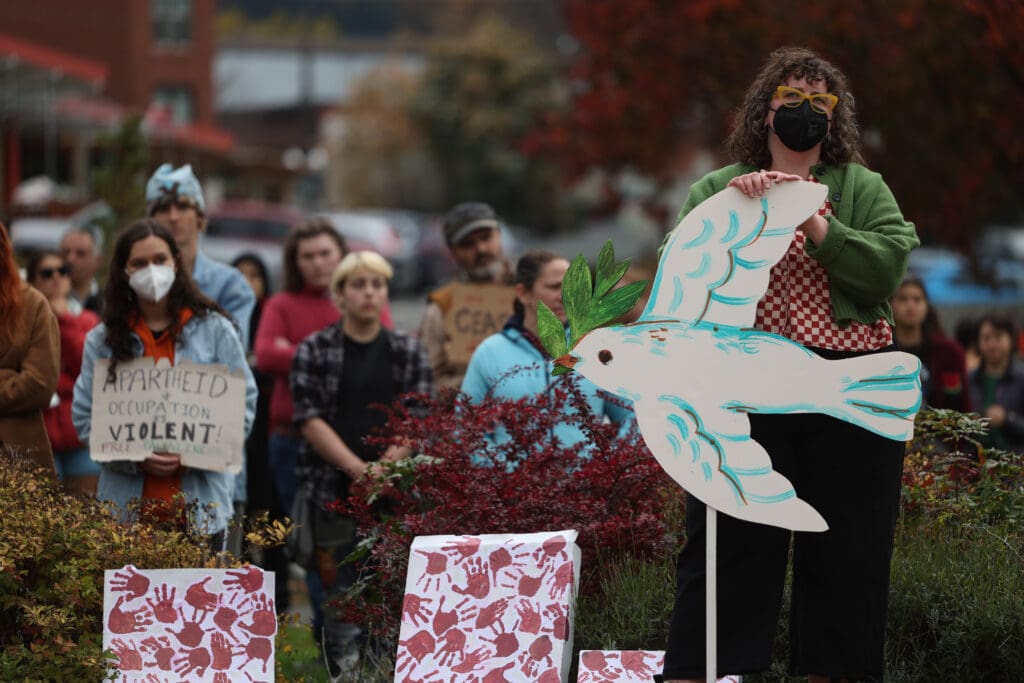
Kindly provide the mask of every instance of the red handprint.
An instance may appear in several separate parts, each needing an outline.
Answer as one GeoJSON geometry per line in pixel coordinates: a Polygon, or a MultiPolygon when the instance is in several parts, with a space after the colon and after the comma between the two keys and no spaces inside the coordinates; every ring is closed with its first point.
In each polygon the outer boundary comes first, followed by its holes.
{"type": "Polygon", "coordinates": [[[165,671],[171,671],[173,667],[171,661],[176,652],[167,636],[161,636],[157,637],[149,637],[143,640],[141,644],[141,649],[148,654],[153,654],[154,660],[145,662],[147,667],[151,667],[155,666],[165,671]]]}
{"type": "Polygon", "coordinates": [[[153,598],[147,598],[146,602],[151,608],[156,619],[162,623],[174,623],[177,619],[178,613],[174,605],[174,600],[177,588],[168,586],[167,584],[163,584],[154,590],[153,598]]]}
{"type": "Polygon", "coordinates": [[[469,595],[477,599],[483,599],[489,594],[491,589],[487,563],[483,558],[476,557],[470,560],[467,564],[467,583],[465,587],[460,587],[456,585],[452,585],[452,590],[457,593],[463,595],[469,595]]]}
{"type": "Polygon", "coordinates": [[[554,604],[544,608],[544,613],[548,618],[553,620],[552,625],[544,629],[546,632],[551,633],[557,640],[567,641],[569,637],[569,620],[561,604],[554,604]]]}
{"type": "Polygon", "coordinates": [[[214,674],[213,683],[230,683],[230,679],[228,678],[227,674],[222,671],[218,671],[218,672],[214,674]]]}
{"type": "Polygon", "coordinates": [[[487,648],[482,647],[469,653],[464,655],[463,662],[450,668],[453,672],[463,674],[475,671],[482,667],[483,662],[487,661],[490,657],[487,648]]]}
{"type": "Polygon", "coordinates": [[[434,637],[427,630],[421,630],[408,639],[399,641],[399,661],[396,671],[401,672],[408,667],[412,669],[428,655],[433,653],[436,645],[434,637]],[[400,651],[403,646],[405,648],[405,652],[400,651]]]}
{"type": "Polygon", "coordinates": [[[148,673],[141,683],[171,683],[168,679],[164,678],[162,679],[154,673],[148,673]]]}
{"type": "Polygon", "coordinates": [[[504,672],[510,669],[514,666],[514,662],[509,662],[503,666],[490,671],[481,679],[481,683],[512,683],[504,677],[504,672]]]}
{"type": "Polygon", "coordinates": [[[108,617],[108,628],[111,633],[118,634],[126,634],[146,631],[147,626],[153,623],[148,607],[144,606],[135,610],[122,610],[121,606],[126,598],[122,595],[118,597],[108,617]]]}
{"type": "Polygon", "coordinates": [[[267,673],[267,664],[273,652],[273,642],[267,638],[257,637],[250,639],[244,648],[244,653],[248,658],[242,663],[241,668],[247,666],[250,661],[257,660],[261,662],[263,673],[267,673]]]}
{"type": "Polygon", "coordinates": [[[441,550],[447,552],[454,558],[456,563],[460,563],[477,554],[481,544],[481,539],[470,536],[465,536],[442,547],[441,550]]]}
{"type": "Polygon", "coordinates": [[[656,673],[654,665],[658,656],[650,652],[633,650],[621,652],[620,660],[623,669],[638,678],[649,678],[656,673]],[[649,663],[645,660],[648,658],[655,660],[649,663]]]}
{"type": "Polygon", "coordinates": [[[557,567],[549,594],[552,599],[563,599],[574,584],[574,566],[572,562],[565,562],[557,567]]]}
{"type": "Polygon", "coordinates": [[[122,569],[114,573],[110,585],[111,590],[117,592],[126,592],[129,600],[133,600],[142,596],[149,590],[150,582],[149,577],[139,573],[133,565],[127,565],[122,569]]]}
{"type": "Polygon", "coordinates": [[[143,668],[142,656],[137,647],[134,643],[127,643],[121,639],[113,639],[111,644],[118,658],[118,663],[117,668],[122,671],[141,671],[143,668]]]}
{"type": "Polygon", "coordinates": [[[218,599],[218,595],[210,592],[205,589],[205,584],[214,577],[208,576],[200,581],[191,585],[186,591],[184,600],[196,610],[195,617],[199,612],[210,611],[217,605],[218,599]]]}
{"type": "Polygon", "coordinates": [[[443,678],[439,674],[441,673],[436,669],[424,675],[424,678],[407,678],[403,679],[403,683],[445,683],[443,678]],[[431,678],[435,676],[437,678],[431,678]]]}
{"type": "Polygon", "coordinates": [[[560,534],[548,538],[543,541],[541,547],[534,552],[534,558],[541,567],[561,556],[568,560],[568,554],[564,551],[567,544],[566,538],[560,534]]]}
{"type": "Polygon", "coordinates": [[[450,611],[443,611],[444,602],[447,596],[442,596],[439,603],[437,612],[434,616],[432,624],[433,632],[435,636],[439,636],[444,633],[447,629],[462,621],[467,620],[471,608],[461,609],[471,600],[466,597],[450,611]],[[462,611],[461,616],[459,613],[460,608],[462,611]]]}
{"type": "Polygon", "coordinates": [[[175,672],[180,675],[190,675],[194,670],[197,676],[203,676],[204,672],[211,662],[211,657],[209,651],[204,648],[198,648],[185,651],[179,657],[174,660],[175,672]]]}
{"type": "Polygon", "coordinates": [[[542,635],[533,642],[527,650],[519,655],[518,659],[521,665],[520,670],[534,680],[542,662],[548,667],[553,666],[554,662],[551,656],[552,649],[552,644],[547,635],[542,635]]]}
{"type": "Polygon", "coordinates": [[[537,683],[561,683],[561,676],[557,668],[558,667],[552,667],[541,673],[537,679],[537,683]]]}
{"type": "Polygon", "coordinates": [[[419,627],[421,618],[425,624],[432,613],[424,609],[424,604],[431,602],[431,599],[416,595],[412,593],[407,593],[403,599],[402,618],[403,621],[409,620],[415,626],[419,627]]]}
{"type": "Polygon", "coordinates": [[[497,633],[496,623],[499,623],[508,607],[510,599],[506,597],[502,597],[483,607],[478,612],[474,625],[475,629],[481,629],[487,627],[492,627],[497,633]]]}
{"type": "Polygon", "coordinates": [[[538,591],[548,573],[548,569],[544,569],[539,576],[531,576],[521,569],[521,574],[519,580],[514,584],[501,584],[506,588],[515,588],[520,596],[527,597],[533,597],[538,591]]]}
{"type": "Polygon", "coordinates": [[[212,655],[212,662],[211,667],[216,670],[228,670],[231,666],[234,653],[225,636],[221,633],[214,633],[211,637],[210,647],[212,655]]]}
{"type": "Polygon", "coordinates": [[[420,554],[427,558],[427,565],[423,575],[417,579],[417,586],[422,581],[424,590],[430,591],[433,584],[433,590],[439,590],[441,583],[441,577],[447,570],[448,557],[441,553],[416,550],[416,553],[420,554]]]}
{"type": "Polygon", "coordinates": [[[235,623],[239,618],[253,612],[252,608],[242,612],[237,611],[241,608],[240,602],[243,598],[241,592],[233,591],[225,602],[223,593],[221,596],[221,603],[214,615],[213,620],[216,626],[206,630],[211,631],[218,628],[225,633],[233,640],[237,642],[238,638],[234,634],[232,629],[235,623]]]}
{"type": "MultiPolygon", "coordinates": [[[[488,558],[491,568],[492,580],[497,584],[497,575],[502,569],[512,566],[523,566],[519,563],[514,563],[514,558],[524,557],[528,553],[519,553],[513,554],[507,547],[500,546],[489,554],[488,558]]],[[[520,543],[512,546],[512,551],[519,548],[524,544],[520,543]]]]}
{"type": "Polygon", "coordinates": [[[541,626],[541,614],[530,601],[523,599],[516,608],[520,618],[516,625],[515,629],[525,633],[538,634],[541,626]]]}
{"type": "Polygon", "coordinates": [[[250,565],[240,570],[228,570],[224,573],[231,578],[225,578],[223,582],[224,586],[229,590],[241,590],[250,594],[260,590],[264,584],[264,574],[262,570],[256,567],[250,565]]]}
{"type": "Polygon", "coordinates": [[[519,650],[519,643],[518,639],[514,633],[502,632],[497,634],[493,640],[481,637],[484,642],[492,643],[495,647],[494,658],[505,658],[519,650]]]}
{"type": "Polygon", "coordinates": [[[449,666],[455,663],[456,655],[465,658],[465,651],[466,634],[461,629],[453,628],[445,632],[443,639],[444,643],[438,649],[437,653],[439,656],[437,662],[443,666],[449,666]]]}
{"type": "Polygon", "coordinates": [[[247,624],[243,623],[239,624],[239,627],[255,635],[264,636],[270,636],[275,634],[277,630],[277,618],[274,609],[274,603],[273,599],[264,594],[256,594],[251,600],[256,609],[251,618],[251,623],[247,624]]]}
{"type": "Polygon", "coordinates": [[[185,646],[192,648],[196,647],[202,642],[205,632],[198,621],[190,621],[186,620],[183,612],[183,608],[179,607],[179,612],[183,625],[182,629],[177,632],[168,627],[164,630],[176,636],[180,643],[185,646]]]}

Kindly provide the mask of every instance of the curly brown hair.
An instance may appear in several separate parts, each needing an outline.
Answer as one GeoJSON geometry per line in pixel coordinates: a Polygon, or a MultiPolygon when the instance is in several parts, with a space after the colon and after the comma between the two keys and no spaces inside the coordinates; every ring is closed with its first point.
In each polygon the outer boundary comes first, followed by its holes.
{"type": "Polygon", "coordinates": [[[318,236],[322,234],[327,235],[333,240],[338,247],[342,258],[348,254],[347,245],[344,238],[337,230],[332,222],[324,217],[315,217],[302,224],[293,227],[287,236],[283,251],[283,258],[284,290],[293,293],[302,291],[305,285],[297,261],[298,246],[300,241],[318,236]]]}
{"type": "Polygon", "coordinates": [[[830,129],[821,147],[821,162],[834,165],[850,162],[864,163],[860,151],[860,133],[856,115],[855,100],[845,76],[838,68],[808,49],[796,47],[783,47],[772,52],[747,91],[743,103],[734,114],[734,127],[726,141],[726,149],[735,160],[761,168],[770,168],[771,157],[768,147],[767,111],[776,88],[791,77],[805,77],[811,81],[825,81],[827,91],[839,97],[838,102],[832,113],[830,129]]]}
{"type": "MultiPolygon", "coordinates": [[[[105,343],[113,352],[107,376],[113,380],[117,363],[135,358],[133,323],[139,312],[137,296],[130,286],[126,267],[133,245],[137,242],[154,235],[168,244],[174,262],[176,273],[174,282],[166,298],[168,311],[172,320],[179,321],[181,311],[190,308],[195,316],[204,317],[211,312],[219,313],[232,322],[232,318],[217,303],[201,294],[183,264],[181,253],[173,237],[169,231],[153,219],[140,219],[126,228],[117,236],[108,270],[108,278],[104,293],[105,301],[103,320],[106,327],[105,343]]],[[[181,326],[175,323],[169,331],[176,343],[181,331],[181,326]]]]}

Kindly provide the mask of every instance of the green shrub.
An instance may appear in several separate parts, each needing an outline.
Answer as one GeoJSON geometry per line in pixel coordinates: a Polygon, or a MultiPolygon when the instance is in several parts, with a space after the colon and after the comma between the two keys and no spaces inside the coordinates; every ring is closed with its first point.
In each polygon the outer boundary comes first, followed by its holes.
{"type": "MultiPolygon", "coordinates": [[[[25,460],[0,449],[0,681],[105,681],[108,663],[102,650],[104,569],[116,569],[128,564],[144,569],[232,566],[239,564],[230,558],[212,556],[205,538],[157,528],[143,523],[121,524],[107,506],[94,500],[66,495],[49,476],[25,460]]],[[[246,538],[252,543],[267,546],[281,542],[289,526],[262,524],[253,529],[246,538]]],[[[279,651],[290,651],[289,629],[281,628],[277,645],[279,651]]]]}

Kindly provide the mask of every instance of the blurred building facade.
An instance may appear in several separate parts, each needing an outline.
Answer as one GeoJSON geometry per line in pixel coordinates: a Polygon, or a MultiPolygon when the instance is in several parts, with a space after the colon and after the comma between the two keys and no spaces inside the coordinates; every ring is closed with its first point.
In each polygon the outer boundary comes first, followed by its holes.
{"type": "Polygon", "coordinates": [[[30,3],[0,3],[0,60],[0,92],[2,96],[3,192],[0,198],[0,214],[11,215],[11,191],[25,178],[42,174],[61,184],[69,185],[85,198],[88,193],[88,171],[96,137],[118,125],[130,113],[144,114],[144,129],[151,148],[152,162],[192,163],[203,178],[211,178],[215,196],[228,178],[266,175],[273,184],[286,185],[292,174],[279,163],[248,168],[242,159],[235,159],[236,137],[217,123],[215,116],[213,74],[215,0],[91,0],[82,3],[63,0],[35,0],[30,3]]]}

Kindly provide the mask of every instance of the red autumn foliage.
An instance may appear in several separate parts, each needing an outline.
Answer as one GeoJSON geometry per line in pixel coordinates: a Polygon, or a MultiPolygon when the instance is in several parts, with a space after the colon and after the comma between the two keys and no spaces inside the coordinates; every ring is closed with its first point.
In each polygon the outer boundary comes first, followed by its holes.
{"type": "Polygon", "coordinates": [[[685,3],[656,0],[566,0],[566,24],[579,46],[568,68],[572,105],[531,136],[528,148],[538,154],[558,155],[571,176],[598,166],[613,171],[632,167],[665,181],[687,165],[694,148],[719,149],[746,88],[768,53],[781,45],[800,45],[814,49],[844,70],[850,80],[863,128],[869,166],[883,173],[906,214],[926,238],[970,252],[980,228],[991,222],[1019,223],[1019,189],[1024,183],[1024,138],[1017,113],[1024,108],[1024,55],[1017,38],[1024,29],[1024,4],[1014,0],[899,0],[895,2],[814,3],[797,6],[772,0],[693,0],[685,3]],[[935,178],[938,168],[949,181],[935,178]]]}
{"type": "Polygon", "coordinates": [[[397,405],[383,434],[398,436],[415,445],[419,453],[434,460],[417,467],[409,480],[377,490],[386,492],[386,513],[381,514],[382,506],[355,496],[334,505],[337,510],[356,518],[362,535],[374,541],[367,558],[364,579],[346,601],[345,609],[362,623],[370,623],[378,635],[397,636],[410,544],[415,536],[447,534],[529,533],[575,528],[583,557],[581,591],[597,591],[600,566],[621,555],[653,557],[673,552],[680,542],[678,520],[683,494],[651,457],[635,427],[625,439],[617,436],[618,427],[591,413],[585,401],[573,391],[555,390],[548,396],[512,401],[493,399],[471,406],[458,398],[454,412],[444,407],[445,401],[431,402],[429,414],[418,418],[397,405]],[[556,424],[572,421],[588,435],[587,457],[575,446],[566,446],[552,435],[556,424]],[[492,439],[495,425],[503,426],[510,438],[498,444],[492,439]]]}

